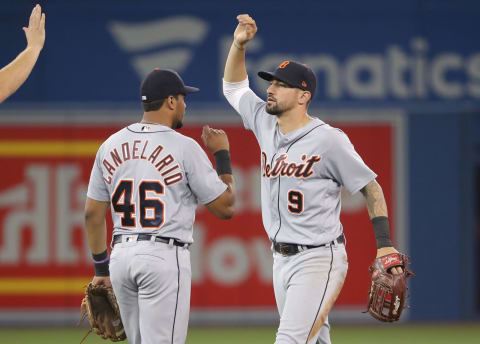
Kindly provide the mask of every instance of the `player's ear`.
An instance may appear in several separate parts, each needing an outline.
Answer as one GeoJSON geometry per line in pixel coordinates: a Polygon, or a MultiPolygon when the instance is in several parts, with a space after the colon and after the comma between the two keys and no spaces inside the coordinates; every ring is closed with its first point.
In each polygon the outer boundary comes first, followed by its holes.
{"type": "Polygon", "coordinates": [[[299,104],[301,105],[308,104],[311,99],[311,93],[308,91],[301,91],[300,95],[299,96],[299,104]]]}
{"type": "Polygon", "coordinates": [[[166,100],[167,107],[171,110],[174,110],[176,107],[177,100],[174,96],[170,95],[166,100]]]}

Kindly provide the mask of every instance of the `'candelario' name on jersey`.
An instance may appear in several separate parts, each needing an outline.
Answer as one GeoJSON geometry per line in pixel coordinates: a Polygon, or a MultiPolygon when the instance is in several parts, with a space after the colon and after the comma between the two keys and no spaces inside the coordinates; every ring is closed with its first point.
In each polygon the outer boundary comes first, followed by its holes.
{"type": "Polygon", "coordinates": [[[175,171],[179,168],[179,164],[171,165],[175,162],[175,158],[170,154],[165,155],[159,159],[159,156],[163,149],[163,145],[158,145],[151,153],[145,154],[150,141],[135,140],[132,142],[125,142],[120,145],[120,149],[114,148],[109,153],[110,161],[105,157],[102,162],[103,165],[108,175],[106,178],[104,174],[104,179],[107,184],[112,183],[112,177],[118,167],[126,161],[139,159],[148,161],[159,171],[162,177],[164,177],[164,182],[167,186],[182,180],[183,177],[181,171],[175,171]]]}

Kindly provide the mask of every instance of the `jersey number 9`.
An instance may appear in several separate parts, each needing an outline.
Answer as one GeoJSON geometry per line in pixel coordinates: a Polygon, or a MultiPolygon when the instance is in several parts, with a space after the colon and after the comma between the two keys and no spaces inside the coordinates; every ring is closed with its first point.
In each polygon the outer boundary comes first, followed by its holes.
{"type": "Polygon", "coordinates": [[[300,214],[302,213],[304,208],[303,203],[303,194],[299,191],[294,190],[290,190],[288,193],[288,202],[289,200],[288,209],[289,211],[294,214],[300,214]]]}
{"type": "MultiPolygon", "coordinates": [[[[142,228],[158,228],[164,223],[164,205],[158,198],[147,198],[147,192],[152,192],[160,195],[164,193],[164,187],[159,181],[142,181],[139,186],[140,224],[142,228]]],[[[122,180],[118,185],[112,197],[112,206],[115,212],[122,214],[121,223],[124,228],[136,228],[136,220],[135,216],[136,210],[136,206],[135,202],[132,203],[133,180],[122,180]]]]}

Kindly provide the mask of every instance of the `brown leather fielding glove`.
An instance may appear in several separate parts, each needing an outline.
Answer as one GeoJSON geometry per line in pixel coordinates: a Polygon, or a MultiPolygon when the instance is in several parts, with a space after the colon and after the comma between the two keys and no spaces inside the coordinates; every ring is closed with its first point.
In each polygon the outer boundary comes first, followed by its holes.
{"type": "Polygon", "coordinates": [[[384,322],[388,322],[399,321],[402,311],[405,307],[405,303],[407,287],[407,278],[415,274],[407,269],[408,261],[408,257],[400,253],[393,253],[375,259],[369,270],[372,282],[369,294],[368,311],[374,318],[384,322]],[[395,275],[388,271],[393,267],[402,267],[403,273],[395,275]]]}
{"type": "Polygon", "coordinates": [[[118,304],[112,288],[104,285],[95,285],[90,282],[85,291],[85,295],[81,305],[81,323],[87,316],[91,327],[91,328],[87,335],[82,339],[81,344],[90,332],[94,332],[104,339],[109,339],[114,342],[126,340],[126,336],[121,318],[118,304]]]}

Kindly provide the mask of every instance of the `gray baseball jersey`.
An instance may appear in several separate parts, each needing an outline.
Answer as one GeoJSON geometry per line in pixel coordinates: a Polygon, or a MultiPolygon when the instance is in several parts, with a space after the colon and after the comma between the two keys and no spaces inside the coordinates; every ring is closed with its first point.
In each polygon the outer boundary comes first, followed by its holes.
{"type": "Polygon", "coordinates": [[[93,166],[87,195],[92,199],[111,203],[115,239],[110,261],[110,277],[118,302],[128,340],[133,344],[157,342],[181,344],[185,342],[188,327],[191,283],[190,253],[188,247],[180,243],[192,243],[192,230],[197,202],[208,203],[220,196],[227,188],[217,175],[205,153],[195,141],[165,126],[160,125],[135,123],[119,131],[106,140],[99,149],[93,166]],[[156,237],[170,238],[168,243],[156,242],[156,237]],[[174,238],[180,242],[174,245],[174,238]]]}
{"type": "Polygon", "coordinates": [[[309,245],[318,245],[330,242],[342,234],[342,226],[340,222],[341,198],[341,187],[343,186],[351,193],[357,192],[376,177],[375,173],[369,169],[357,153],[348,138],[341,130],[334,128],[315,117],[307,126],[285,135],[279,129],[276,116],[266,113],[266,103],[249,88],[248,79],[238,83],[229,83],[224,81],[224,93],[233,108],[241,115],[245,128],[254,132],[260,146],[262,171],[261,186],[262,216],[265,229],[271,241],[309,245]]]}
{"type": "Polygon", "coordinates": [[[91,174],[87,196],[97,201],[112,202],[111,210],[115,234],[155,233],[165,237],[170,237],[186,243],[193,243],[192,230],[197,202],[204,204],[211,202],[221,195],[227,187],[218,176],[206,154],[196,141],[162,125],[135,123],[117,132],[107,139],[98,150],[91,174]]]}
{"type": "Polygon", "coordinates": [[[344,232],[340,222],[341,186],[354,194],[377,176],[364,163],[344,133],[315,118],[306,126],[287,134],[282,134],[277,123],[277,117],[266,113],[266,102],[256,96],[250,88],[247,79],[237,83],[223,82],[224,93],[230,103],[241,116],[245,127],[255,134],[261,150],[261,193],[263,225],[271,242],[297,244],[290,246],[307,245],[311,248],[300,246],[299,253],[289,256],[274,251],[273,278],[274,291],[280,318],[275,344],[293,343],[330,344],[328,314],[342,288],[348,268],[345,246],[336,239],[344,232]]]}

